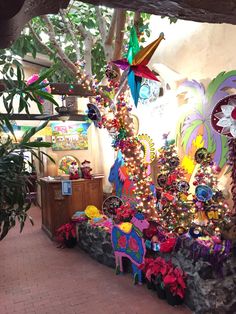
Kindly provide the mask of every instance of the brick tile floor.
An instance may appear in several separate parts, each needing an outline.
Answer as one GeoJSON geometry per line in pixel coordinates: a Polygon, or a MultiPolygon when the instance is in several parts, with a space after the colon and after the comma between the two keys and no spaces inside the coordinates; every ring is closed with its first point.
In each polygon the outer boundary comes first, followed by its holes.
{"type": "Polygon", "coordinates": [[[36,225],[32,227],[28,221],[21,235],[18,227],[14,228],[4,240],[0,242],[0,314],[123,314],[187,314],[192,313],[183,306],[173,307],[158,299],[154,292],[150,291],[144,286],[133,286],[131,274],[116,276],[114,270],[100,264],[78,249],[58,249],[40,228],[41,220],[40,209],[34,206],[30,211],[36,225]]]}

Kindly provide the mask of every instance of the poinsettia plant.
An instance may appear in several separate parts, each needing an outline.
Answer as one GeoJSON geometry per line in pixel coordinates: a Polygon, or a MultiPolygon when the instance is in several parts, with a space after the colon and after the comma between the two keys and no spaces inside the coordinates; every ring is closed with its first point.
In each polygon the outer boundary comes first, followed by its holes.
{"type": "Polygon", "coordinates": [[[128,221],[130,221],[135,214],[137,212],[133,209],[132,209],[129,203],[125,203],[127,204],[122,205],[118,208],[116,210],[116,219],[121,222],[128,221]]]}
{"type": "Polygon", "coordinates": [[[183,299],[185,295],[186,285],[185,283],[186,275],[183,271],[183,270],[177,267],[170,267],[169,271],[168,272],[164,277],[163,279],[164,285],[165,287],[169,288],[170,292],[175,296],[176,295],[183,299]]]}
{"type": "Polygon", "coordinates": [[[58,242],[62,243],[66,240],[73,239],[71,238],[76,238],[76,233],[75,224],[72,222],[65,224],[59,227],[56,231],[56,238],[58,242]]]}
{"type": "Polygon", "coordinates": [[[154,259],[152,258],[146,258],[143,264],[141,264],[140,269],[142,269],[145,274],[145,276],[149,282],[150,280],[151,282],[152,278],[156,278],[157,276],[164,278],[164,277],[169,271],[173,266],[171,262],[172,261],[165,261],[165,259],[161,257],[158,257],[154,259]]]}

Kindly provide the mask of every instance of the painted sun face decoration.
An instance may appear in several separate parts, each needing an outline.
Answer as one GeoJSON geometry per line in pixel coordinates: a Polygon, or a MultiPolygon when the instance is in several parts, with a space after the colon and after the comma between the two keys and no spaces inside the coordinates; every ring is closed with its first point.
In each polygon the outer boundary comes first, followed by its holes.
{"type": "Polygon", "coordinates": [[[215,131],[230,138],[236,138],[236,95],[231,95],[222,99],[218,102],[213,110],[211,117],[212,128],[213,127],[215,131]]]}

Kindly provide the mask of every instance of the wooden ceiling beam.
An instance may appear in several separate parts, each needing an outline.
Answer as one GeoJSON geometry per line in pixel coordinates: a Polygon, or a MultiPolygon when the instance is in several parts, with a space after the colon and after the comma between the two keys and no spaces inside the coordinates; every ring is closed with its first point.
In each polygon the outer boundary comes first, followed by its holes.
{"type": "Polygon", "coordinates": [[[198,22],[219,23],[225,23],[236,24],[236,0],[167,0],[98,0],[80,0],[80,1],[91,4],[96,5],[103,5],[109,7],[117,8],[121,8],[133,11],[144,12],[156,15],[163,16],[175,17],[181,19],[194,21],[198,22]]]}
{"type": "Polygon", "coordinates": [[[62,116],[64,115],[54,115],[50,117],[45,115],[45,118],[43,115],[37,114],[29,114],[31,115],[25,114],[11,114],[10,116],[7,114],[1,114],[1,117],[6,117],[10,120],[27,120],[38,121],[44,120],[55,121],[63,121],[63,120],[67,121],[67,118],[63,119],[64,117],[68,117],[69,121],[85,121],[88,119],[87,115],[82,114],[68,115],[62,116]]]}
{"type": "MultiPolygon", "coordinates": [[[[94,96],[93,92],[87,90],[83,88],[83,86],[79,84],[75,84],[59,83],[50,83],[51,89],[51,93],[55,95],[65,95],[72,96],[85,97],[94,96]]],[[[5,88],[6,90],[6,84],[5,86],[4,80],[0,80],[0,92],[4,92],[5,88]]]]}

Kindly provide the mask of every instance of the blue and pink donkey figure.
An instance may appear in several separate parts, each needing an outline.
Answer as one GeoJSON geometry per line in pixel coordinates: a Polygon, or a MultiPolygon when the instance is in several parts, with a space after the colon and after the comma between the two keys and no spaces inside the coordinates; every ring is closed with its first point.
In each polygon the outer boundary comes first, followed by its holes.
{"type": "Polygon", "coordinates": [[[119,272],[123,273],[123,263],[122,258],[125,257],[131,261],[134,278],[134,283],[142,284],[142,271],[138,268],[144,261],[146,250],[145,242],[143,236],[143,230],[149,228],[149,222],[147,221],[142,213],[136,213],[133,217],[131,221],[129,230],[125,230],[122,226],[124,224],[130,224],[128,223],[122,223],[119,225],[114,225],[112,229],[111,234],[112,243],[114,251],[116,264],[116,272],[119,273],[119,272]]]}
{"type": "MultiPolygon", "coordinates": [[[[121,151],[118,151],[117,157],[115,161],[110,170],[108,180],[113,186],[115,195],[122,199],[125,203],[129,202],[131,206],[134,210],[137,204],[136,198],[134,194],[134,184],[132,180],[131,180],[126,166],[121,151]]],[[[151,183],[150,189],[150,193],[154,195],[155,198],[156,196],[156,192],[155,185],[151,183]]]]}

